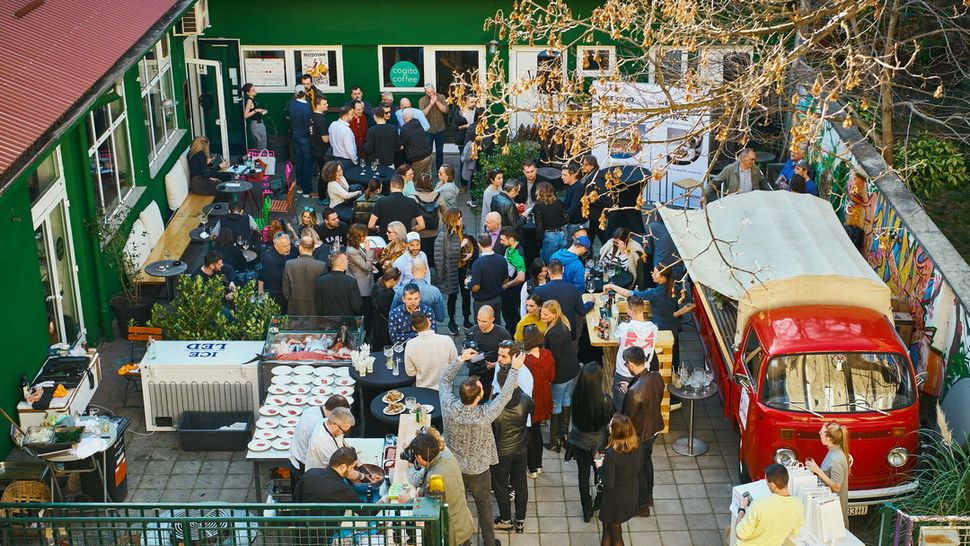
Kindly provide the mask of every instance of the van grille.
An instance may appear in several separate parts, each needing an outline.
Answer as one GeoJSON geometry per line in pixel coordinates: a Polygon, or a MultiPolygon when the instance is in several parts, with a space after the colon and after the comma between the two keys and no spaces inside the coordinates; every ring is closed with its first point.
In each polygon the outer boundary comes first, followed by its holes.
{"type": "MultiPolygon", "coordinates": [[[[887,438],[891,436],[891,431],[887,430],[873,430],[869,431],[850,431],[850,439],[859,440],[887,438]]],[[[818,430],[812,430],[810,431],[797,431],[796,433],[797,439],[804,440],[818,439],[818,430]]]]}

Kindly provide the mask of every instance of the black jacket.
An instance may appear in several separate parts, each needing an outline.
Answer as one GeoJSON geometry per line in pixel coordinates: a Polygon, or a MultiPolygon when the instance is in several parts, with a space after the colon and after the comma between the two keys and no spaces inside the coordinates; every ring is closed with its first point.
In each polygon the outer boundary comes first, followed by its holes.
{"type": "Polygon", "coordinates": [[[321,316],[356,316],[361,314],[362,300],[357,282],[354,278],[343,271],[332,271],[319,277],[316,282],[316,307],[321,316]]]}
{"type": "Polygon", "coordinates": [[[545,346],[551,351],[556,363],[555,377],[551,383],[558,384],[564,383],[577,376],[580,370],[580,366],[577,352],[572,343],[572,335],[562,324],[558,323],[548,329],[545,335],[545,346]]]}
{"type": "Polygon", "coordinates": [[[531,193],[531,198],[532,202],[536,202],[536,192],[538,185],[542,182],[548,182],[548,180],[537,174],[536,179],[532,186],[531,191],[529,191],[527,179],[523,176],[518,179],[520,187],[519,193],[516,197],[516,202],[524,204],[527,203],[527,192],[531,193]]]}
{"type": "Polygon", "coordinates": [[[490,211],[499,213],[502,218],[502,226],[510,226],[517,229],[521,228],[523,217],[519,215],[516,202],[503,191],[493,197],[491,202],[490,211]]]}
{"type": "Polygon", "coordinates": [[[495,437],[497,453],[498,457],[509,457],[523,452],[527,449],[529,438],[527,427],[527,420],[533,409],[533,400],[517,387],[509,402],[492,424],[495,437]]]}
{"type": "Polygon", "coordinates": [[[243,214],[229,213],[218,222],[219,232],[227,228],[231,230],[234,240],[241,236],[248,239],[252,242],[256,242],[258,237],[257,232],[252,231],[250,221],[252,220],[248,214],[243,214]]]}
{"type": "Polygon", "coordinates": [[[293,501],[301,503],[312,503],[357,504],[361,502],[360,498],[355,491],[353,487],[342,478],[333,470],[333,469],[328,468],[316,468],[308,470],[297,484],[293,492],[293,501]]]}
{"type": "Polygon", "coordinates": [[[535,293],[542,297],[544,302],[554,298],[560,305],[564,316],[569,320],[573,339],[581,329],[580,321],[584,321],[586,313],[592,308],[592,303],[585,304],[582,299],[582,294],[577,287],[561,279],[555,279],[548,282],[544,285],[535,288],[535,293]]]}
{"type": "Polygon", "coordinates": [[[381,166],[394,166],[394,156],[400,146],[397,128],[385,122],[384,124],[376,125],[368,129],[363,150],[369,164],[376,156],[381,166]]]}
{"type": "Polygon", "coordinates": [[[428,138],[426,133],[421,124],[417,119],[413,119],[403,125],[400,132],[400,143],[403,147],[406,160],[410,162],[418,161],[427,157],[432,153],[432,145],[428,138]]]}
{"type": "Polygon", "coordinates": [[[664,382],[659,373],[655,371],[644,370],[635,379],[625,395],[623,405],[623,414],[629,417],[641,441],[651,440],[655,434],[663,429],[664,425],[661,413],[661,404],[665,387],[664,382]]]}

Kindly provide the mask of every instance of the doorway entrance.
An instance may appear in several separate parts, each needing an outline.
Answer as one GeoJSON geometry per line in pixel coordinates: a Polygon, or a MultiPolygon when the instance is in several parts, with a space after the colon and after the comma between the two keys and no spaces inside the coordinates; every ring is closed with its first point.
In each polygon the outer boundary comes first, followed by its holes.
{"type": "MultiPolygon", "coordinates": [[[[547,87],[556,85],[556,80],[565,78],[565,53],[557,54],[549,53],[545,46],[511,46],[509,52],[509,84],[519,81],[531,81],[541,75],[545,79],[547,87]]],[[[513,104],[517,109],[527,110],[514,112],[511,117],[511,128],[514,133],[523,125],[529,125],[533,123],[533,115],[528,111],[536,109],[540,105],[540,101],[547,95],[538,85],[533,85],[521,93],[512,97],[513,104]]]]}
{"type": "Polygon", "coordinates": [[[44,291],[51,344],[64,343],[70,346],[84,341],[85,332],[77,278],[77,269],[70,223],[69,206],[63,179],[56,181],[32,206],[32,216],[41,278],[44,291]]]}
{"type": "Polygon", "coordinates": [[[187,60],[187,63],[196,67],[198,76],[198,98],[204,131],[209,138],[215,152],[218,148],[224,158],[230,158],[231,154],[240,155],[246,150],[245,132],[241,113],[242,103],[239,46],[238,40],[222,39],[198,39],[198,59],[187,60]],[[216,139],[220,140],[219,147],[215,147],[216,139]]]}

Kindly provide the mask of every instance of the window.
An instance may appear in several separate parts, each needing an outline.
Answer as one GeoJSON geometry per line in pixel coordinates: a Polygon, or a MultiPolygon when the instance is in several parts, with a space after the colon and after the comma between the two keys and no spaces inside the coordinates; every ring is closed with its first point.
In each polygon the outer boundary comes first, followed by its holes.
{"type": "MultiPolygon", "coordinates": [[[[88,126],[90,142],[89,161],[92,179],[95,185],[95,193],[101,210],[110,217],[118,204],[126,198],[133,185],[128,134],[128,123],[123,96],[95,109],[89,113],[88,126]]],[[[123,87],[119,81],[114,88],[121,90],[123,87]]]]}
{"type": "Polygon", "coordinates": [[[378,53],[381,91],[422,92],[425,84],[433,84],[438,92],[447,95],[456,80],[455,75],[460,74],[466,82],[477,74],[480,83],[484,81],[484,47],[478,46],[379,46],[378,53]]]}
{"type": "Polygon", "coordinates": [[[907,360],[901,355],[886,353],[831,353],[827,354],[804,354],[779,356],[771,360],[765,377],[763,400],[769,407],[791,411],[837,413],[861,413],[899,409],[914,404],[915,396],[907,360]]]}
{"type": "Polygon", "coordinates": [[[324,92],[343,93],[344,89],[342,62],[342,48],[338,46],[308,46],[243,46],[241,50],[243,61],[243,83],[251,83],[264,92],[292,93],[295,86],[299,84],[298,77],[305,72],[313,77],[314,85],[324,92]]]}
{"type": "Polygon", "coordinates": [[[754,331],[749,331],[744,353],[743,356],[743,361],[746,371],[756,387],[759,380],[760,369],[763,356],[763,351],[758,338],[754,331]]]}
{"type": "Polygon", "coordinates": [[[596,77],[608,74],[616,69],[615,47],[611,46],[600,46],[577,46],[577,69],[581,75],[588,77],[596,77]]]}
{"type": "Polygon", "coordinates": [[[677,86],[686,74],[687,66],[687,50],[664,48],[659,48],[651,51],[651,61],[649,64],[649,75],[650,83],[659,83],[660,77],[661,75],[665,86],[677,86]]]}
{"type": "Polygon", "coordinates": [[[36,202],[41,196],[61,178],[60,159],[60,152],[58,148],[43,161],[37,167],[30,175],[27,182],[27,186],[29,198],[32,204],[36,202]]]}
{"type": "MultiPolygon", "coordinates": [[[[160,155],[179,129],[174,102],[175,98],[169,38],[166,34],[146,55],[139,63],[139,70],[141,93],[144,110],[146,133],[150,163],[158,159],[160,155]]],[[[122,112],[112,111],[113,116],[118,117],[122,112]]],[[[119,106],[123,109],[123,103],[119,106]]]]}

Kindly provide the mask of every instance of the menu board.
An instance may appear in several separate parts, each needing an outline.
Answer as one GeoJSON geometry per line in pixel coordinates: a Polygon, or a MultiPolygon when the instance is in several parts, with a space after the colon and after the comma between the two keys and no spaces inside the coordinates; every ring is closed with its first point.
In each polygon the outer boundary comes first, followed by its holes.
{"type": "Polygon", "coordinates": [[[244,58],[246,77],[246,81],[258,87],[287,87],[286,76],[286,66],[284,58],[244,58]]]}

